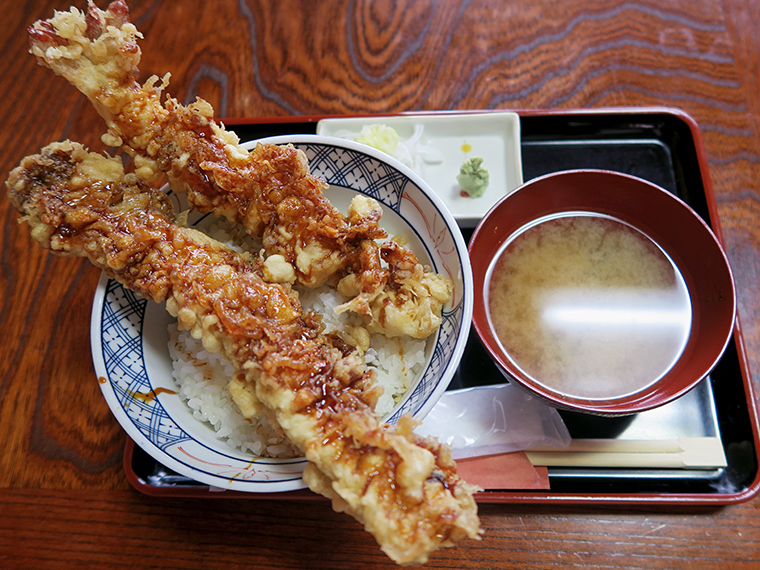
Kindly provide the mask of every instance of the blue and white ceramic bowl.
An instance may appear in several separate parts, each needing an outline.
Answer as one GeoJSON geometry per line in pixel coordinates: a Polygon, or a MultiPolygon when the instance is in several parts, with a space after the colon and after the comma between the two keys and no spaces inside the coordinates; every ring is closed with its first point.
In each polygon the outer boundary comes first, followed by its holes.
{"type": "MultiPolygon", "coordinates": [[[[212,427],[193,418],[191,409],[177,396],[168,347],[168,326],[172,319],[163,307],[136,296],[116,282],[102,276],[95,295],[91,323],[93,361],[103,393],[114,415],[131,438],[158,462],[180,474],[216,488],[258,492],[275,492],[304,488],[301,473],[307,461],[301,458],[288,460],[268,459],[237,451],[216,438],[212,427]]],[[[356,192],[373,197],[383,205],[384,213],[381,224],[390,235],[403,234],[420,260],[431,265],[435,271],[451,278],[454,283],[453,298],[443,309],[443,324],[428,342],[426,366],[386,420],[394,424],[402,414],[411,414],[420,420],[430,411],[450,383],[463,353],[470,328],[473,305],[472,275],[466,246],[456,222],[442,201],[418,175],[398,161],[371,147],[337,138],[313,135],[294,135],[261,139],[274,144],[292,144],[306,152],[313,173],[331,184],[326,196],[343,212],[356,192]]],[[[197,214],[189,223],[198,224],[205,217],[197,214]]],[[[257,143],[253,140],[244,146],[251,148],[257,143]]]]}

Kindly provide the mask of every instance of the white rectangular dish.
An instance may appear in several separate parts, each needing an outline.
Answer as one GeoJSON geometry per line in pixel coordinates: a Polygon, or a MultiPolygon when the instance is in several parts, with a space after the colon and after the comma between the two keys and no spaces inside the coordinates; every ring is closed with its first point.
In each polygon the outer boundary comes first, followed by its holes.
{"type": "Polygon", "coordinates": [[[414,165],[410,164],[444,201],[461,227],[475,227],[478,222],[497,201],[521,185],[523,181],[520,141],[520,120],[518,114],[511,112],[491,112],[460,114],[439,113],[435,114],[411,113],[402,115],[321,119],[317,125],[317,134],[355,140],[364,126],[381,124],[394,129],[402,142],[409,140],[415,133],[415,128],[423,127],[419,144],[437,151],[442,160],[417,160],[414,165]],[[475,198],[463,196],[457,179],[462,163],[474,157],[483,157],[483,167],[489,171],[489,183],[482,196],[475,198]]]}

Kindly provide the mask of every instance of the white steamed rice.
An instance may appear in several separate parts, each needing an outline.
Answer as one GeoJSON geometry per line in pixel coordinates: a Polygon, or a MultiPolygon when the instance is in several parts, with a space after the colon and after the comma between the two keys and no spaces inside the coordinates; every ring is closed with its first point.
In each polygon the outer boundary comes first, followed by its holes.
{"type": "MultiPolygon", "coordinates": [[[[250,419],[245,419],[231,398],[227,386],[234,373],[232,365],[220,356],[206,351],[199,340],[194,339],[187,331],[180,331],[174,322],[169,327],[169,350],[173,363],[173,377],[179,388],[179,396],[187,404],[196,420],[209,423],[214,429],[217,437],[233,448],[259,456],[282,458],[298,456],[300,452],[264,416],[250,419]]],[[[426,358],[426,341],[409,338],[389,338],[376,333],[370,337],[370,347],[365,354],[365,361],[368,367],[376,371],[377,382],[384,390],[375,412],[381,417],[388,415],[423,368],[426,358]]],[[[340,333],[362,324],[361,316],[350,313],[335,314],[333,308],[347,300],[332,288],[326,286],[313,290],[298,290],[303,308],[312,309],[322,316],[326,333],[340,333]]],[[[232,246],[239,251],[257,251],[259,244],[239,230],[223,222],[215,222],[208,231],[209,235],[232,246]]]]}

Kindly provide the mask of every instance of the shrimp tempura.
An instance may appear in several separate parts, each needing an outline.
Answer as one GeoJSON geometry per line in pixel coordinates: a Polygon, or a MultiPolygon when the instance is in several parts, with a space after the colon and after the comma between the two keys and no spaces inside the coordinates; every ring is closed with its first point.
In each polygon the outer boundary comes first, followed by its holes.
{"type": "Polygon", "coordinates": [[[424,563],[432,551],[465,537],[479,537],[478,509],[471,493],[476,489],[459,478],[447,447],[430,438],[424,439],[413,434],[414,421],[404,416],[396,428],[380,423],[373,410],[379,392],[371,386],[372,376],[356,353],[334,345],[321,331],[319,318],[303,310],[289,286],[265,282],[259,259],[250,260],[197,231],[176,224],[168,198],[130,174],[124,174],[120,160],[89,153],[80,145],[67,141],[46,146],[40,154],[27,157],[11,173],[6,184],[11,202],[23,215],[34,237],[43,247],[63,255],[84,257],[138,294],[166,304],[167,310],[178,319],[179,326],[201,339],[206,350],[224,355],[234,365],[237,381],[250,385],[260,403],[272,412],[285,433],[310,462],[303,475],[308,487],[331,498],[335,509],[353,515],[373,534],[383,550],[398,563],[424,563]]]}
{"type": "Polygon", "coordinates": [[[281,279],[316,288],[330,279],[342,282],[338,290],[352,298],[341,308],[365,315],[370,331],[425,339],[441,325],[441,308],[451,297],[452,281],[420,263],[410,250],[387,244],[383,251],[374,240],[388,237],[378,224],[383,211],[374,199],[357,196],[345,216],[324,197],[325,182],[310,174],[305,154],[290,146],[259,144],[249,152],[240,146],[237,136],[214,121],[212,105],[200,99],[187,107],[170,97],[162,103],[162,91],[168,84],[168,74],[161,80],[154,75],[143,86],[137,82],[141,35],[130,21],[125,0],[116,0],[103,12],[90,1],[86,11],[57,12],[51,20],[37,22],[29,28],[31,50],[40,63],[65,78],[88,97],[109,127],[103,142],[133,155],[138,177],[151,182],[165,172],[174,191],[186,193],[191,206],[203,212],[213,212],[245,227],[252,236],[261,237],[267,254],[281,256],[294,268],[281,279]]]}

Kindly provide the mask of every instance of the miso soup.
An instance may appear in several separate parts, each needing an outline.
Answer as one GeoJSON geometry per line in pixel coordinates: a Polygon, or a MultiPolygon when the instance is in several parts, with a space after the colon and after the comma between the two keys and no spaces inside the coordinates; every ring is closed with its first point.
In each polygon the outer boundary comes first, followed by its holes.
{"type": "Polygon", "coordinates": [[[486,297],[492,327],[503,348],[515,365],[537,382],[553,390],[570,396],[591,399],[622,397],[647,387],[666,373],[682,353],[690,331],[692,315],[690,299],[684,280],[674,263],[651,239],[636,229],[614,218],[581,212],[543,218],[518,232],[503,248],[490,270],[490,281],[486,297]]]}

